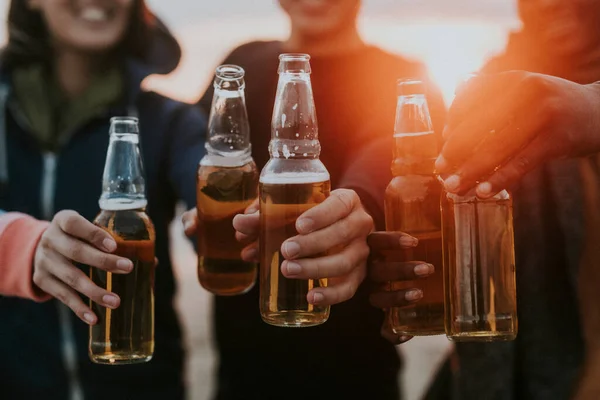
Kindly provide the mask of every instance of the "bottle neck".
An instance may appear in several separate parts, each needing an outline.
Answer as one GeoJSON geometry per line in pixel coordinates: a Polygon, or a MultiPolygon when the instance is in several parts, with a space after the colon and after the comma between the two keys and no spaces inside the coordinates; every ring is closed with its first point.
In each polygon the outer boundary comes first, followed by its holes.
{"type": "Polygon", "coordinates": [[[309,73],[303,71],[297,72],[285,72],[280,73],[271,127],[271,141],[269,147],[271,158],[300,159],[318,159],[321,149],[318,137],[318,124],[316,116],[316,112],[309,73]]]}
{"type": "Polygon", "coordinates": [[[435,161],[438,155],[438,143],[432,125],[425,96],[421,94],[415,95],[402,95],[398,97],[394,135],[394,142],[392,172],[395,176],[411,174],[426,175],[433,175],[435,171],[435,161]]]}
{"type": "MultiPolygon", "coordinates": [[[[223,82],[217,78],[214,84],[214,94],[209,118],[208,133],[208,139],[205,146],[210,157],[216,160],[220,158],[237,159],[237,163],[251,158],[250,131],[245,101],[244,87],[243,83],[234,85],[232,82],[223,82]]],[[[230,163],[231,161],[221,160],[225,163],[230,163]]]]}
{"type": "Polygon", "coordinates": [[[102,192],[99,202],[100,208],[104,210],[121,210],[144,209],[147,204],[145,193],[145,183],[143,167],[141,156],[139,149],[139,138],[137,133],[111,133],[103,177],[102,192]]]}

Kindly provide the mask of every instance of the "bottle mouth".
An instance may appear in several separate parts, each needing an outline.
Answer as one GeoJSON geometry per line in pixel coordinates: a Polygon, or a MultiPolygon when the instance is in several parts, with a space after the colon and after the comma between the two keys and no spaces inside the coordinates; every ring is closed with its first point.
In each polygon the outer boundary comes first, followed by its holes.
{"type": "Polygon", "coordinates": [[[403,78],[397,80],[397,94],[400,96],[408,96],[421,95],[425,94],[425,84],[422,80],[418,78],[414,78],[410,77],[411,78],[403,78]]]}
{"type": "Polygon", "coordinates": [[[280,73],[303,74],[311,74],[310,55],[301,53],[285,53],[279,55],[279,60],[280,60],[278,72],[280,73]]]}
{"type": "Polygon", "coordinates": [[[110,122],[111,122],[110,134],[128,135],[137,135],[139,132],[138,118],[134,117],[124,116],[119,116],[111,118],[110,122]]]}
{"type": "Polygon", "coordinates": [[[241,67],[236,65],[230,64],[225,64],[227,65],[222,65],[216,68],[216,75],[221,79],[225,81],[231,81],[238,80],[244,77],[246,71],[241,67]]]}

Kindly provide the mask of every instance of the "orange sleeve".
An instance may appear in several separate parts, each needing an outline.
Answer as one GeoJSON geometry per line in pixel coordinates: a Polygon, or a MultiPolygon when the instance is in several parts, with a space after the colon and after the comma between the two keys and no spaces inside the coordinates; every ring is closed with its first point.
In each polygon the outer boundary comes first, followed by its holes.
{"type": "Polygon", "coordinates": [[[21,297],[39,302],[48,301],[51,297],[36,287],[32,280],[34,255],[38,243],[49,222],[39,221],[26,215],[18,213],[8,213],[0,215],[0,295],[21,297]]]}

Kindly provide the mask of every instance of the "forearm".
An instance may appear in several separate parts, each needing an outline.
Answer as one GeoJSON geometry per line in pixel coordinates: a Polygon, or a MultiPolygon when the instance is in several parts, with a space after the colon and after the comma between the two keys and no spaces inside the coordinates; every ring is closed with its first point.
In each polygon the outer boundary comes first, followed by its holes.
{"type": "Polygon", "coordinates": [[[33,264],[36,248],[41,236],[48,226],[47,222],[37,220],[23,214],[15,213],[0,214],[0,295],[21,297],[40,302],[47,300],[51,297],[40,291],[34,284],[32,279],[33,271],[33,264]]]}

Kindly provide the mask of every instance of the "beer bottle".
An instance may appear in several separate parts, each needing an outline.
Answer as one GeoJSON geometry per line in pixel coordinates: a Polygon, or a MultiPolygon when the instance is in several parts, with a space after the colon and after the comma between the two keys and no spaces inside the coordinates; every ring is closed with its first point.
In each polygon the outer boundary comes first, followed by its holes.
{"type": "Polygon", "coordinates": [[[114,254],[130,259],[133,264],[133,270],[128,274],[113,274],[97,268],[90,268],[90,278],[96,285],[118,295],[122,301],[117,309],[112,310],[90,301],[90,306],[98,317],[98,323],[90,327],[89,338],[89,356],[93,362],[103,364],[129,364],[147,362],[152,358],[154,347],[154,280],[155,258],[155,231],[152,223],[145,211],[146,205],[144,172],[139,148],[138,119],[117,117],[111,120],[110,138],[103,178],[103,191],[99,201],[101,211],[93,223],[111,233],[117,244],[117,248],[114,254]]]}
{"type": "Polygon", "coordinates": [[[282,54],[279,58],[279,78],[271,128],[271,140],[269,145],[270,159],[261,173],[259,186],[260,208],[260,309],[263,320],[271,325],[297,327],[320,325],[328,319],[330,307],[308,304],[306,295],[310,289],[327,286],[327,279],[313,280],[286,279],[281,272],[281,266],[284,259],[281,252],[282,243],[287,239],[297,235],[295,224],[298,217],[306,211],[325,200],[330,194],[330,179],[328,171],[319,159],[320,150],[316,114],[311,85],[309,56],[305,54],[282,54]]]}
{"type": "Polygon", "coordinates": [[[444,334],[444,311],[442,237],[440,203],[442,187],[434,172],[434,166],[438,153],[438,141],[434,132],[428,108],[423,81],[409,79],[398,81],[398,98],[394,136],[393,161],[391,166],[393,177],[385,192],[385,208],[386,230],[406,232],[418,239],[418,246],[403,253],[401,261],[418,261],[433,265],[435,269],[433,275],[412,281],[391,283],[390,290],[398,290],[415,288],[423,290],[423,298],[416,304],[404,307],[392,308],[387,311],[392,328],[396,334],[414,336],[444,334]]]}
{"type": "Polygon", "coordinates": [[[444,244],[445,276],[447,296],[446,319],[446,333],[449,339],[455,341],[502,341],[515,339],[517,332],[516,286],[512,210],[512,201],[507,191],[503,191],[492,198],[485,200],[478,199],[473,191],[462,196],[447,193],[442,202],[444,244]]]}
{"type": "Polygon", "coordinates": [[[235,215],[241,213],[257,198],[258,182],[258,174],[256,166],[251,156],[250,134],[244,94],[245,85],[244,78],[245,71],[241,67],[234,65],[222,65],[216,69],[214,84],[214,92],[209,119],[209,136],[206,145],[207,153],[200,163],[197,175],[197,205],[199,226],[198,233],[198,279],[205,289],[217,295],[238,295],[248,291],[255,285],[257,264],[242,261],[241,254],[243,247],[236,239],[232,222],[235,215]]]}

